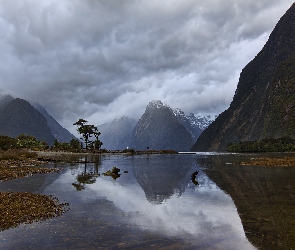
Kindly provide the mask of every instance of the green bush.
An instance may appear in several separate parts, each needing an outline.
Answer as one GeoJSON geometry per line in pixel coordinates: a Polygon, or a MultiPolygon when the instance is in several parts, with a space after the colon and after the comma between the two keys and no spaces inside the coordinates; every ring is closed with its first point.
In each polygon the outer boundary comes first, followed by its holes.
{"type": "Polygon", "coordinates": [[[15,138],[10,138],[12,137],[0,135],[0,149],[5,150],[12,149],[17,147],[17,142],[15,138]]]}
{"type": "Polygon", "coordinates": [[[22,135],[17,136],[16,139],[16,143],[18,148],[22,148],[39,149],[46,149],[44,148],[48,147],[47,143],[42,141],[37,140],[34,136],[21,134],[22,135]]]}

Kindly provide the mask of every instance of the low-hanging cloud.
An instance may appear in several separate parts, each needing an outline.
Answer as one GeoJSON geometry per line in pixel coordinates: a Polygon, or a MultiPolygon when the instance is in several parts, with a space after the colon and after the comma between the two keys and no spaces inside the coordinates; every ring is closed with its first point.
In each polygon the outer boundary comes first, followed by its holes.
{"type": "Polygon", "coordinates": [[[7,0],[1,0],[0,5],[0,49],[2,57],[0,64],[0,87],[4,92],[41,104],[68,129],[79,118],[83,118],[96,125],[124,115],[134,118],[140,117],[149,101],[159,99],[172,106],[180,108],[187,112],[209,114],[221,112],[229,106],[236,87],[241,69],[261,50],[274,26],[294,1],[286,0],[280,1],[270,0],[254,1],[230,0],[226,1],[218,0],[214,1],[188,0],[181,1],[131,0],[126,1],[80,0],[22,0],[14,2],[7,0]]]}

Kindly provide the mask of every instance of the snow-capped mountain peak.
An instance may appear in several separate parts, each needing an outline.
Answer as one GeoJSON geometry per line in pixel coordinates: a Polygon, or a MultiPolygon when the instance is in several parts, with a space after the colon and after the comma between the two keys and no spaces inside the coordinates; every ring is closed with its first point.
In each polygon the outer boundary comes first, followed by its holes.
{"type": "Polygon", "coordinates": [[[147,105],[147,109],[157,109],[161,108],[166,107],[170,108],[169,105],[166,104],[159,100],[154,100],[148,103],[150,104],[147,105]]]}
{"type": "Polygon", "coordinates": [[[199,127],[201,130],[205,130],[217,117],[217,115],[208,115],[204,116],[196,115],[192,113],[190,113],[187,117],[190,121],[193,127],[199,127]]]}

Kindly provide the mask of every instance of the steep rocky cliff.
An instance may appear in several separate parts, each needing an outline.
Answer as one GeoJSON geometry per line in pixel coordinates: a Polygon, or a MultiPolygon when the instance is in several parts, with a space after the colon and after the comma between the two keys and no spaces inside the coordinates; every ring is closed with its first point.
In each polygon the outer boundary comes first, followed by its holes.
{"type": "Polygon", "coordinates": [[[279,21],[262,50],[258,54],[242,71],[235,95],[229,108],[218,116],[216,120],[203,132],[191,149],[193,151],[224,151],[228,143],[249,140],[257,140],[265,138],[277,138],[283,136],[295,136],[295,119],[294,115],[295,107],[295,75],[294,71],[295,67],[295,4],[293,4],[283,17],[279,21]]]}

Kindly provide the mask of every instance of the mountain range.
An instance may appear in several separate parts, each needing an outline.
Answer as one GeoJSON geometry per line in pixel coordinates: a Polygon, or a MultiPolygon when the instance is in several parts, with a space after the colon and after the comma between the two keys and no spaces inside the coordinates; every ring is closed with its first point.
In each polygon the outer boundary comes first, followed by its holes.
{"type": "Polygon", "coordinates": [[[240,141],[251,141],[260,140],[266,138],[278,138],[284,136],[295,137],[295,75],[294,71],[295,65],[295,4],[293,4],[283,17],[279,21],[270,35],[268,40],[264,47],[252,61],[248,63],[241,73],[238,85],[232,102],[227,110],[220,114],[217,118],[201,135],[191,149],[193,151],[224,151],[229,143],[236,143],[240,141]]]}
{"type": "Polygon", "coordinates": [[[61,142],[69,142],[72,138],[76,138],[69,131],[64,128],[51,116],[47,112],[44,108],[39,105],[36,105],[36,108],[27,101],[19,98],[14,98],[9,95],[0,95],[0,135],[4,135],[12,137],[16,137],[21,134],[32,135],[37,139],[48,143],[48,145],[53,145],[55,139],[61,142]]]}
{"type": "Polygon", "coordinates": [[[116,119],[111,122],[96,126],[101,133],[100,140],[104,143],[103,147],[110,150],[132,148],[138,150],[153,149],[157,150],[164,149],[169,149],[179,151],[188,151],[204,129],[217,117],[213,116],[198,116],[192,113],[187,116],[185,114],[180,108],[173,109],[159,100],[154,100],[148,104],[144,113],[138,121],[125,116],[119,119],[116,119]]]}
{"type": "MultiPolygon", "coordinates": [[[[126,116],[116,119],[111,122],[97,126],[99,131],[101,132],[100,139],[103,143],[103,148],[111,150],[122,150],[128,148],[133,148],[137,150],[153,149],[158,150],[165,150],[188,151],[204,129],[216,118],[213,116],[197,116],[192,113],[186,116],[184,112],[178,108],[174,109],[158,100],[150,102],[141,118],[137,121],[126,116]]],[[[43,107],[38,104],[31,104],[27,101],[19,98],[14,98],[9,95],[0,94],[0,134],[15,137],[21,134],[33,135],[36,139],[47,142],[49,145],[53,145],[54,140],[61,142],[67,142],[76,137],[60,125],[43,107]]]]}

